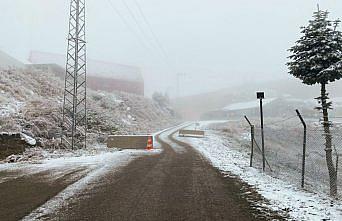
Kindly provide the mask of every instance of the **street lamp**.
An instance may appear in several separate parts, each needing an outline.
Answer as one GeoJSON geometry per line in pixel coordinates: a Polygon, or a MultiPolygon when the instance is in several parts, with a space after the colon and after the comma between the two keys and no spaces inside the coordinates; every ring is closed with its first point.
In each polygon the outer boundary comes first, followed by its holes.
{"type": "Polygon", "coordinates": [[[263,102],[262,102],[264,98],[265,97],[264,92],[257,92],[257,99],[261,100],[260,101],[260,109],[261,125],[261,135],[262,153],[263,167],[263,171],[265,171],[265,156],[264,139],[264,127],[263,123],[264,125],[263,118],[263,102]]]}

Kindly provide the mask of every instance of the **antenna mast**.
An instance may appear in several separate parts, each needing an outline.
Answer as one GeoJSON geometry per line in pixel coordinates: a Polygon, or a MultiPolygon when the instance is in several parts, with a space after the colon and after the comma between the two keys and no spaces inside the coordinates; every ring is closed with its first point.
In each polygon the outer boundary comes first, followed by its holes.
{"type": "Polygon", "coordinates": [[[66,67],[65,84],[63,108],[62,139],[62,144],[67,148],[75,149],[78,148],[86,148],[87,119],[86,96],[86,53],[85,30],[85,0],[71,0],[70,7],[69,30],[68,39],[67,58],[66,67]]]}

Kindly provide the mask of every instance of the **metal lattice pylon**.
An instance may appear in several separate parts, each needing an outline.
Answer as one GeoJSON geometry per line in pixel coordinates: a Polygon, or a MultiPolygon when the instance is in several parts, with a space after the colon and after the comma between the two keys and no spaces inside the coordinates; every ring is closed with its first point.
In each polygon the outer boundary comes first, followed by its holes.
{"type": "Polygon", "coordinates": [[[62,139],[62,144],[67,148],[75,149],[78,148],[86,148],[87,118],[86,87],[86,53],[85,30],[85,0],[71,0],[70,9],[69,32],[68,39],[67,60],[66,67],[65,84],[63,108],[62,139]]]}

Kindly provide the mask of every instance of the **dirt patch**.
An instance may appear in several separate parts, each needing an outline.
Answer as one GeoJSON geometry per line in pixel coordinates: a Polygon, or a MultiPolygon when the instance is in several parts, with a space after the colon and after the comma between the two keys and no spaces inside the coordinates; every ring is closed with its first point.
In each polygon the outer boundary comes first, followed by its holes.
{"type": "Polygon", "coordinates": [[[28,147],[28,144],[23,140],[22,139],[19,133],[17,134],[0,134],[0,160],[4,160],[5,159],[9,156],[13,154],[20,154],[24,152],[26,147],[28,147]]]}

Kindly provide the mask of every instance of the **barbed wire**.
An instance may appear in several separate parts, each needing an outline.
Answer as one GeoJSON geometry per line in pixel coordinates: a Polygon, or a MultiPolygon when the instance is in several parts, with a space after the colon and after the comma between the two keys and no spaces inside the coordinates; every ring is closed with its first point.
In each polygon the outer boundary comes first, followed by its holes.
{"type": "MultiPolygon", "coordinates": [[[[298,118],[298,122],[294,121],[287,123],[298,116],[296,114],[282,119],[273,119],[265,123],[264,129],[265,141],[265,157],[268,165],[272,165],[273,172],[271,174],[277,177],[281,177],[288,176],[292,181],[301,185],[300,181],[302,178],[301,170],[302,166],[304,128],[302,124],[298,118]]],[[[305,147],[306,145],[305,178],[305,187],[314,191],[329,193],[329,171],[331,171],[331,164],[327,164],[326,159],[326,143],[330,141],[326,139],[326,135],[330,135],[333,158],[333,162],[335,169],[338,189],[342,189],[342,176],[337,172],[341,166],[339,159],[342,155],[342,128],[341,124],[335,123],[329,126],[329,134],[321,121],[307,120],[305,147]]],[[[262,152],[259,147],[261,136],[261,129],[259,124],[253,126],[255,129],[253,139],[255,146],[253,165],[256,168],[260,168],[262,156],[262,152]]],[[[245,124],[244,129],[250,132],[250,128],[245,124]]]]}
{"type": "MultiPolygon", "coordinates": [[[[292,115],[294,116],[291,116],[287,118],[279,120],[269,121],[271,122],[266,122],[263,124],[267,127],[268,126],[277,126],[282,125],[286,122],[293,119],[299,117],[296,115],[292,115]]],[[[259,123],[254,126],[259,127],[260,127],[260,123],[259,123]]]]}

